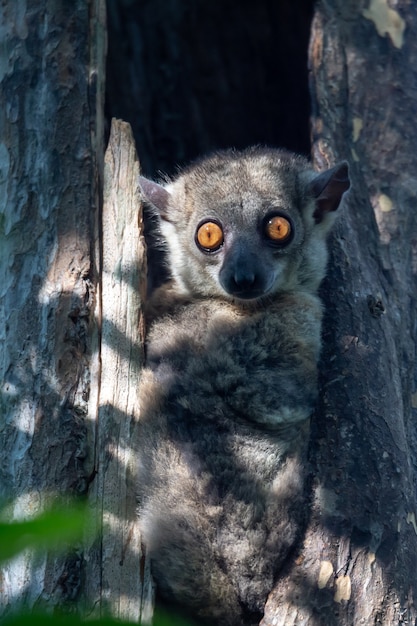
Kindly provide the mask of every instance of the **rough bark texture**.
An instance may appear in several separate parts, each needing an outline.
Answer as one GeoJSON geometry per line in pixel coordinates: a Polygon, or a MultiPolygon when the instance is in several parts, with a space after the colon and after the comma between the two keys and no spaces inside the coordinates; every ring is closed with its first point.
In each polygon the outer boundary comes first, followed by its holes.
{"type": "Polygon", "coordinates": [[[14,1],[1,8],[0,163],[1,208],[0,217],[0,498],[11,499],[10,519],[20,519],[40,512],[54,497],[87,496],[99,529],[106,529],[102,539],[90,535],[68,556],[24,554],[3,566],[0,575],[0,620],[21,605],[99,614],[108,611],[119,617],[137,619],[142,612],[142,584],[145,577],[136,522],[131,474],[134,461],[130,451],[136,419],[136,378],[141,359],[140,295],[139,262],[145,270],[138,217],[137,166],[132,139],[125,127],[118,126],[106,162],[106,205],[101,217],[101,193],[103,181],[105,14],[103,1],[14,1]]]}
{"type": "Polygon", "coordinates": [[[300,553],[271,596],[263,624],[267,626],[299,624],[350,626],[354,624],[415,624],[417,617],[415,564],[417,560],[416,493],[416,381],[415,377],[417,289],[416,273],[417,217],[415,209],[417,197],[417,172],[415,111],[417,106],[415,64],[417,52],[417,16],[409,4],[400,1],[394,11],[384,3],[372,2],[370,6],[335,1],[318,3],[313,24],[310,57],[313,104],[313,153],[318,166],[343,158],[350,160],[353,188],[344,214],[332,242],[333,255],[323,292],[327,308],[322,365],[322,391],[311,449],[313,480],[311,517],[300,553]]]}
{"type": "MultiPolygon", "coordinates": [[[[1,170],[0,261],[0,372],[1,449],[0,472],[1,497],[14,497],[13,517],[18,518],[38,512],[53,495],[84,494],[93,471],[93,460],[88,443],[93,440],[93,424],[89,419],[89,388],[93,356],[97,349],[97,335],[94,331],[95,275],[91,253],[98,194],[94,155],[102,150],[102,136],[97,134],[97,120],[94,105],[97,91],[96,66],[90,54],[90,37],[97,37],[99,3],[27,2],[18,0],[1,6],[2,33],[0,110],[1,122],[0,166],[1,170]]],[[[77,597],[83,560],[78,552],[68,559],[46,556],[35,562],[25,555],[5,568],[0,603],[6,612],[20,600],[54,605],[77,597]]]]}

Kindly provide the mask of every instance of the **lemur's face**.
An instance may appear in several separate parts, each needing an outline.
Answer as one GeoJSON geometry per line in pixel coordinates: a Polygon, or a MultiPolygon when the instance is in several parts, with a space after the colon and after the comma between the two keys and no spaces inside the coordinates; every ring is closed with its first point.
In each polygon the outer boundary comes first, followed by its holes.
{"type": "MultiPolygon", "coordinates": [[[[288,266],[288,257],[290,246],[297,234],[299,240],[302,228],[297,228],[288,211],[278,208],[269,207],[259,210],[252,219],[246,220],[239,226],[228,218],[230,207],[226,206],[224,212],[217,210],[214,217],[204,217],[195,228],[195,244],[198,250],[205,258],[213,283],[221,287],[228,296],[248,300],[258,298],[276,290],[277,284],[288,266]],[[207,261],[213,256],[213,264],[207,261]]],[[[244,217],[246,211],[242,211],[239,216],[244,217]]]]}
{"type": "Polygon", "coordinates": [[[158,208],[161,218],[161,229],[167,244],[173,276],[183,291],[195,296],[214,296],[231,300],[256,300],[273,295],[281,291],[292,291],[301,288],[315,290],[323,277],[327,258],[325,237],[334,220],[334,212],[349,185],[346,163],[321,175],[313,174],[304,160],[279,151],[258,149],[241,153],[221,153],[203,160],[192,166],[164,189],[149,181],[142,181],[142,187],[148,199],[158,208]]]}

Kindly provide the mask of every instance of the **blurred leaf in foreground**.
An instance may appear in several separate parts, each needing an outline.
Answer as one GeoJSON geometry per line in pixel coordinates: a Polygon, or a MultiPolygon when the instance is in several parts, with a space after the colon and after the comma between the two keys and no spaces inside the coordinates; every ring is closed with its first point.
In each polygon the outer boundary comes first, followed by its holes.
{"type": "Polygon", "coordinates": [[[72,506],[70,507],[55,507],[43,513],[32,519],[24,521],[0,522],[0,562],[11,558],[27,548],[39,550],[52,549],[65,549],[68,543],[73,543],[80,540],[89,517],[86,507],[72,506]]]}
{"type": "MultiPolygon", "coordinates": [[[[133,622],[127,622],[109,618],[102,618],[98,620],[84,620],[75,615],[59,615],[29,614],[14,615],[4,622],[4,626],[79,626],[83,625],[90,626],[133,626],[133,622]]],[[[176,616],[170,616],[166,613],[162,614],[159,613],[152,622],[152,626],[192,626],[190,622],[176,616]]]]}
{"type": "Polygon", "coordinates": [[[27,613],[11,617],[4,622],[4,626],[79,626],[87,624],[90,626],[125,626],[132,625],[132,622],[125,622],[109,618],[103,618],[99,620],[90,620],[86,621],[75,615],[59,615],[31,614],[27,613]]]}

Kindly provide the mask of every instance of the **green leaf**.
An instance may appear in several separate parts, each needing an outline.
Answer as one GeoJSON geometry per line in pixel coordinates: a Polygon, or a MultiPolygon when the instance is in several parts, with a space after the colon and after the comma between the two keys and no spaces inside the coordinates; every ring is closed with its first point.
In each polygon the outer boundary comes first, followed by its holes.
{"type": "Polygon", "coordinates": [[[76,615],[54,615],[25,613],[27,614],[15,615],[4,622],[4,626],[79,626],[83,625],[94,626],[124,626],[133,625],[132,622],[121,621],[110,618],[104,618],[97,620],[85,620],[76,615]]]}
{"type": "Polygon", "coordinates": [[[11,558],[25,549],[30,548],[38,550],[53,549],[65,549],[69,543],[73,543],[81,539],[88,517],[85,507],[56,507],[43,513],[31,520],[8,523],[0,522],[0,562],[11,558]]]}

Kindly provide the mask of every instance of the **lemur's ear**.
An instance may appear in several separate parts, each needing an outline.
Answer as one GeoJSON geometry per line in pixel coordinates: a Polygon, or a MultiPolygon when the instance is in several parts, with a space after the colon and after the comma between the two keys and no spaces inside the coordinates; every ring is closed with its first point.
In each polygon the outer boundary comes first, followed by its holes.
{"type": "Polygon", "coordinates": [[[313,214],[316,223],[322,222],[328,213],[336,211],[340,204],[343,194],[350,188],[350,183],[348,169],[348,163],[345,160],[332,168],[317,175],[310,183],[310,189],[313,195],[316,199],[316,208],[313,214]]]}
{"type": "Polygon", "coordinates": [[[166,218],[170,195],[166,188],[159,184],[139,175],[139,185],[145,200],[156,208],[161,216],[166,218]]]}

